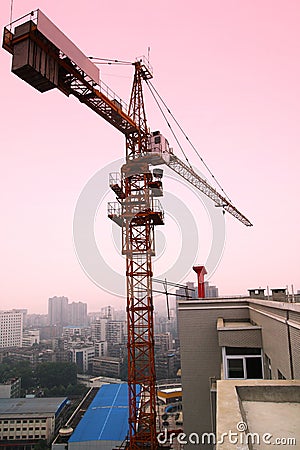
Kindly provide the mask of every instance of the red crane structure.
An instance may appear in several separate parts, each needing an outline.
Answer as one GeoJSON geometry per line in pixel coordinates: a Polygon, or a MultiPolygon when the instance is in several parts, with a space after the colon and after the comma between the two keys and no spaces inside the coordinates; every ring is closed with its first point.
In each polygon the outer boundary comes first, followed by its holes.
{"type": "Polygon", "coordinates": [[[12,54],[12,72],[41,92],[56,88],[63,92],[66,96],[73,95],[124,134],[126,142],[126,161],[121,170],[121,174],[110,174],[110,185],[117,197],[117,202],[113,202],[108,205],[108,216],[122,228],[122,252],[126,257],[128,344],[129,433],[129,440],[126,447],[132,450],[144,448],[158,449],[156,422],[156,388],[154,350],[152,280],[152,257],[155,253],[154,238],[154,226],[164,224],[164,212],[157,197],[162,196],[162,169],[151,169],[150,166],[165,164],[214,201],[215,205],[221,207],[247,226],[251,226],[249,220],[234,207],[227,198],[219,194],[207,181],[202,178],[188,165],[175,156],[166,139],[158,132],[151,133],[147,125],[143,95],[143,82],[152,78],[152,69],[146,59],[139,59],[133,63],[135,71],[129,106],[124,103],[113,91],[100,80],[98,69],[39,9],[4,27],[3,48],[12,54]]]}

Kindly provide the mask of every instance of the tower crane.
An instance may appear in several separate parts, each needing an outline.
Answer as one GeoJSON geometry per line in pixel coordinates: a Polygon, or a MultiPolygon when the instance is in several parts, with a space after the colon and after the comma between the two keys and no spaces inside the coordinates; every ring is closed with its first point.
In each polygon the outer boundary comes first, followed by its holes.
{"type": "Polygon", "coordinates": [[[157,197],[162,196],[162,170],[158,168],[151,169],[152,166],[166,165],[211,199],[216,205],[221,207],[245,225],[252,226],[251,222],[192,168],[177,157],[169,146],[168,142],[160,132],[150,132],[146,118],[143,95],[143,83],[153,78],[152,69],[148,61],[144,58],[137,59],[134,63],[134,78],[128,107],[108,86],[99,79],[99,69],[38,9],[5,27],[3,35],[3,48],[12,54],[12,72],[41,92],[57,88],[67,96],[72,95],[110,123],[125,136],[126,148],[126,160],[119,174],[110,174],[110,185],[118,200],[108,204],[108,216],[122,228],[122,254],[126,256],[126,266],[128,342],[129,440],[127,448],[134,450],[144,448],[159,449],[156,434],[156,405],[152,279],[153,275],[152,257],[155,253],[154,246],[154,226],[164,224],[164,212],[157,197]]]}

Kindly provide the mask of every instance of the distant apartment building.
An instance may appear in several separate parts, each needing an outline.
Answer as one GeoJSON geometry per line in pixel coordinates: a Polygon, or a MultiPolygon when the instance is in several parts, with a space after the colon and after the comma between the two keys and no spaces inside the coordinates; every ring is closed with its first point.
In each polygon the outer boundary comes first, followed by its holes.
{"type": "Polygon", "coordinates": [[[100,376],[118,378],[120,377],[121,362],[119,358],[109,357],[95,357],[93,360],[93,374],[96,376],[100,376]]]}
{"type": "Polygon", "coordinates": [[[40,330],[33,330],[25,329],[27,330],[23,330],[22,347],[31,347],[35,344],[39,344],[40,342],[40,330]]]}
{"type": "Polygon", "coordinates": [[[115,320],[115,311],[113,307],[111,306],[105,306],[100,309],[100,315],[103,319],[104,318],[111,320],[115,320]]]}
{"type": "Polygon", "coordinates": [[[63,296],[61,297],[55,297],[57,296],[48,299],[48,321],[49,325],[68,325],[68,298],[63,296]]]}
{"type": "Polygon", "coordinates": [[[12,378],[3,383],[0,383],[0,399],[3,398],[19,398],[21,393],[21,378],[17,377],[16,378],[12,378]]]}
{"type": "Polygon", "coordinates": [[[88,321],[87,312],[87,304],[82,302],[73,302],[69,304],[68,305],[68,324],[75,326],[86,326],[88,321]]]}
{"type": "Polygon", "coordinates": [[[64,326],[62,330],[62,337],[66,339],[70,339],[74,337],[80,337],[84,339],[86,339],[90,334],[90,328],[85,326],[81,326],[69,325],[68,326],[64,326]]]}
{"type": "Polygon", "coordinates": [[[0,348],[18,347],[22,347],[23,323],[23,312],[18,310],[12,310],[8,311],[0,311],[0,348]]]}
{"type": "Polygon", "coordinates": [[[125,342],[126,330],[126,322],[122,321],[108,320],[106,328],[106,340],[107,340],[109,344],[117,344],[115,343],[121,344],[125,342]]]}
{"type": "Polygon", "coordinates": [[[27,314],[26,319],[26,327],[31,328],[43,327],[47,325],[48,323],[48,315],[46,314],[27,314]]]}
{"type": "Polygon", "coordinates": [[[155,334],[154,338],[155,344],[155,352],[159,352],[164,353],[172,349],[173,345],[172,340],[172,336],[170,332],[165,332],[167,333],[159,333],[155,334]]]}
{"type": "Polygon", "coordinates": [[[95,349],[92,345],[88,347],[71,348],[70,351],[72,359],[72,362],[76,363],[76,364],[78,368],[79,372],[84,373],[91,371],[93,363],[93,359],[95,356],[95,349]]]}
{"type": "Polygon", "coordinates": [[[104,341],[100,342],[96,342],[94,343],[95,351],[95,357],[98,357],[107,356],[108,350],[108,346],[107,341],[104,341]]]}
{"type": "Polygon", "coordinates": [[[49,325],[67,325],[82,326],[86,326],[88,321],[87,310],[87,304],[82,302],[73,302],[69,304],[68,298],[63,296],[61,297],[55,297],[57,296],[48,299],[48,321],[49,325]]]}
{"type": "Polygon", "coordinates": [[[207,298],[215,298],[219,296],[218,288],[216,286],[208,284],[210,283],[208,282],[204,282],[205,296],[207,298]]]}
{"type": "MultiPolygon", "coordinates": [[[[249,296],[225,298],[182,300],[178,301],[179,327],[179,332],[181,347],[181,369],[183,392],[183,404],[184,432],[201,434],[215,431],[216,409],[216,380],[237,380],[270,379],[277,380],[300,379],[300,304],[296,303],[297,298],[288,296],[285,289],[272,289],[272,295],[264,296],[264,289],[249,290],[249,296]]],[[[194,448],[192,444],[186,446],[187,450],[194,448]]],[[[212,447],[208,445],[202,449],[212,447]]]]}
{"type": "Polygon", "coordinates": [[[91,337],[94,343],[95,342],[101,342],[106,340],[106,331],[108,319],[104,318],[97,318],[91,325],[91,337]]]}

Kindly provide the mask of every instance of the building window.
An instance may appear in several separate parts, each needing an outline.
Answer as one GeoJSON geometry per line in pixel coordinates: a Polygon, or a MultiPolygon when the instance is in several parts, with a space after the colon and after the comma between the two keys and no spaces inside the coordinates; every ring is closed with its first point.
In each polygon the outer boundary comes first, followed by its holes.
{"type": "Polygon", "coordinates": [[[225,370],[225,379],[263,379],[263,369],[262,362],[261,349],[257,348],[239,348],[227,347],[223,349],[223,362],[225,370]]]}
{"type": "Polygon", "coordinates": [[[228,369],[227,373],[227,377],[230,378],[235,378],[240,379],[238,378],[244,379],[245,377],[244,372],[244,368],[243,359],[241,358],[239,359],[237,358],[227,359],[227,369],[228,369]]]}
{"type": "Polygon", "coordinates": [[[280,370],[277,370],[278,379],[281,380],[286,380],[286,378],[282,373],[280,370]]]}

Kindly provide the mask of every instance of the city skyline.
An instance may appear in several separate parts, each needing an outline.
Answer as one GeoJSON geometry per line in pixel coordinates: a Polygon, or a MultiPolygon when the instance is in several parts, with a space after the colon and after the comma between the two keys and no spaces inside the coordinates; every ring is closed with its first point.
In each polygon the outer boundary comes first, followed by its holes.
{"type": "MultiPolygon", "coordinates": [[[[300,134],[298,125],[300,98],[299,76],[300,72],[299,24],[300,8],[298,2],[267,1],[238,4],[232,1],[195,2],[153,2],[150,9],[133,0],[128,6],[121,4],[116,12],[114,5],[101,6],[101,16],[98,2],[92,0],[86,10],[75,10],[69,0],[58,6],[42,0],[38,4],[30,0],[24,5],[15,1],[13,13],[14,20],[38,6],[87,55],[132,61],[150,48],[150,59],[154,69],[154,84],[234,203],[255,224],[250,230],[226,215],[226,244],[221,261],[210,281],[218,287],[221,295],[246,294],[248,289],[262,287],[279,288],[293,285],[295,292],[300,288],[297,255],[300,244],[298,198],[300,183],[298,175],[300,134]]],[[[48,298],[61,295],[88,303],[89,312],[109,303],[118,308],[125,306],[125,300],[101,290],[86,276],[77,259],[73,243],[72,224],[77,199],[89,179],[98,171],[124,156],[124,138],[116,130],[73,98],[68,98],[57,91],[40,94],[11,73],[11,56],[2,49],[0,56],[2,118],[0,126],[3,173],[1,180],[2,203],[1,244],[3,255],[1,309],[29,307],[30,312],[45,312],[48,298]]],[[[114,232],[103,205],[96,218],[97,241],[103,254],[119,274],[125,274],[125,262],[114,245],[114,232]]],[[[211,237],[209,220],[201,202],[187,194],[187,206],[198,224],[199,250],[195,263],[205,264],[211,237]]],[[[178,256],[180,248],[180,222],[177,230],[173,223],[165,225],[159,232],[163,247],[161,259],[154,266],[154,277],[159,278],[160,264],[172,265],[178,256]]],[[[133,72],[131,67],[100,66],[100,77],[127,102],[130,93],[133,72]]],[[[161,125],[161,119],[145,88],[146,110],[151,130],[160,129],[168,138],[176,154],[182,156],[167,127],[161,125]]],[[[8,0],[0,4],[2,27],[9,22],[10,4],[8,0]]],[[[181,187],[166,178],[165,189],[181,199],[181,187]]],[[[198,158],[184,145],[192,165],[205,173],[198,158]]],[[[197,281],[192,269],[182,280],[168,280],[174,282],[197,281]]],[[[112,192],[106,195],[103,204],[115,200],[112,192]]]]}

